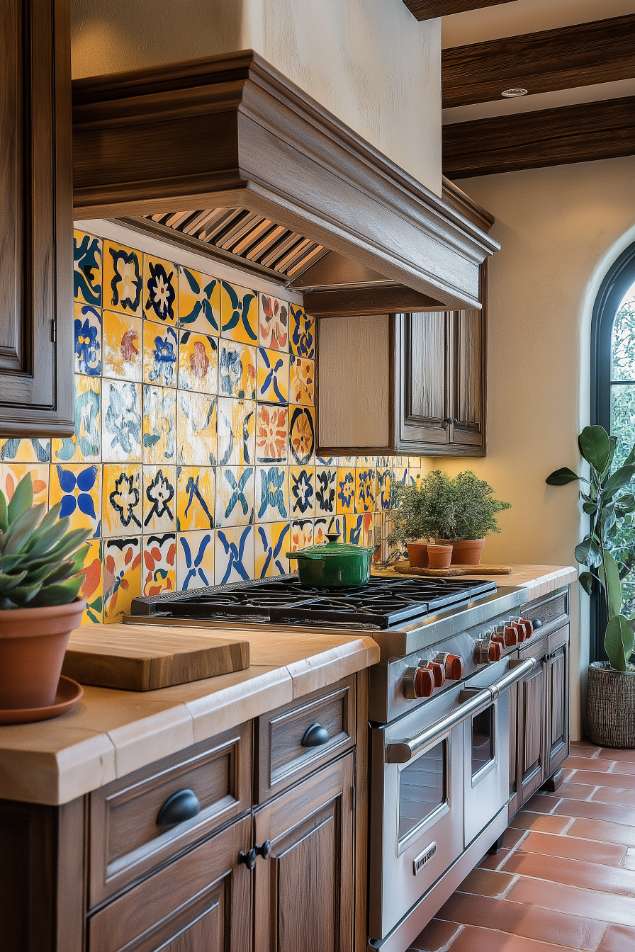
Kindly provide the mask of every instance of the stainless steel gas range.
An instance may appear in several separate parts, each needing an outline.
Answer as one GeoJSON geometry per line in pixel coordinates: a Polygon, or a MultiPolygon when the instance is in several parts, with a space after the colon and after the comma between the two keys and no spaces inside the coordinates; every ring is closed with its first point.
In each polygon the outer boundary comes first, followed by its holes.
{"type": "Polygon", "coordinates": [[[186,619],[247,620],[251,622],[353,628],[369,632],[380,645],[381,661],[371,671],[369,709],[371,743],[369,905],[369,947],[388,952],[403,952],[479,859],[499,839],[506,827],[509,795],[510,687],[530,675],[537,663],[535,657],[518,658],[518,645],[531,641],[540,621],[522,617],[524,589],[497,588],[494,582],[459,579],[424,579],[373,577],[366,588],[325,592],[302,587],[294,575],[279,579],[239,583],[134,600],[132,614],[186,619]]]}

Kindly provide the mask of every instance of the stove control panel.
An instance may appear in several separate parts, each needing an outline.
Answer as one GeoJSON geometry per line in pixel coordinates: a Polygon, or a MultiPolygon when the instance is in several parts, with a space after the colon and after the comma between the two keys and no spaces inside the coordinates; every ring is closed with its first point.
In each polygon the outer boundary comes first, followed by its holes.
{"type": "Polygon", "coordinates": [[[534,625],[530,619],[522,617],[505,619],[483,633],[481,637],[475,642],[474,660],[477,665],[497,662],[502,656],[504,649],[518,646],[533,635],[534,625]]]}
{"type": "Polygon", "coordinates": [[[464,669],[464,662],[460,655],[443,652],[438,654],[431,660],[421,659],[416,667],[407,668],[403,676],[402,685],[403,695],[408,699],[413,700],[431,697],[435,690],[442,687],[449,681],[458,681],[463,677],[464,669]]]}

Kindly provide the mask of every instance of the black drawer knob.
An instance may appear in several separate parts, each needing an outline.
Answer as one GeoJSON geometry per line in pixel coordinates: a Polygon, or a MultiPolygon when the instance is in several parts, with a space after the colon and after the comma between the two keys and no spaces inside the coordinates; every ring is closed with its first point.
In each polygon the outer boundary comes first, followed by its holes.
{"type": "Polygon", "coordinates": [[[317,722],[310,725],[306,730],[301,740],[301,745],[304,747],[316,747],[325,744],[330,738],[328,730],[317,722]]]}
{"type": "Polygon", "coordinates": [[[543,626],[543,622],[542,620],[538,618],[534,618],[533,620],[532,618],[532,625],[534,630],[538,629],[543,626]]]}
{"type": "Polygon", "coordinates": [[[271,845],[271,841],[267,839],[260,845],[255,845],[255,850],[256,854],[266,860],[271,853],[272,846],[271,845]]]}
{"type": "Polygon", "coordinates": [[[200,812],[201,806],[198,798],[192,789],[186,788],[175,792],[163,803],[158,813],[156,823],[159,828],[166,829],[193,818],[200,812]]]}
{"type": "Polygon", "coordinates": [[[251,873],[254,869],[256,864],[257,856],[256,849],[252,847],[249,851],[240,851],[238,857],[238,862],[245,865],[251,873]]]}

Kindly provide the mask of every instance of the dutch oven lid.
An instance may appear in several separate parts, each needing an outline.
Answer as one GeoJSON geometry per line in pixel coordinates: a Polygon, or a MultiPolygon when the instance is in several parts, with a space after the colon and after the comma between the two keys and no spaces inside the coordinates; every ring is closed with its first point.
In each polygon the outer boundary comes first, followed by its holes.
{"type": "Polygon", "coordinates": [[[287,557],[292,559],[296,558],[317,559],[340,557],[358,556],[360,552],[372,552],[375,550],[371,547],[366,547],[351,543],[347,544],[338,542],[339,537],[339,533],[327,533],[328,542],[320,545],[315,545],[293,552],[287,553],[287,557]]]}

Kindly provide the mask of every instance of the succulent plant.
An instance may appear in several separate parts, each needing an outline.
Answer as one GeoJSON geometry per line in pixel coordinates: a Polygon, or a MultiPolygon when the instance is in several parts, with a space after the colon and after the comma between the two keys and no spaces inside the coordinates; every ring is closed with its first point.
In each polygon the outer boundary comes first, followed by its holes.
{"type": "Polygon", "coordinates": [[[46,513],[44,504],[33,505],[33,490],[31,477],[28,473],[18,484],[10,502],[0,490],[0,609],[53,606],[67,604],[77,598],[83,579],[81,571],[88,548],[85,543],[91,532],[83,529],[69,530],[69,518],[59,518],[61,504],[57,504],[46,513]]]}

